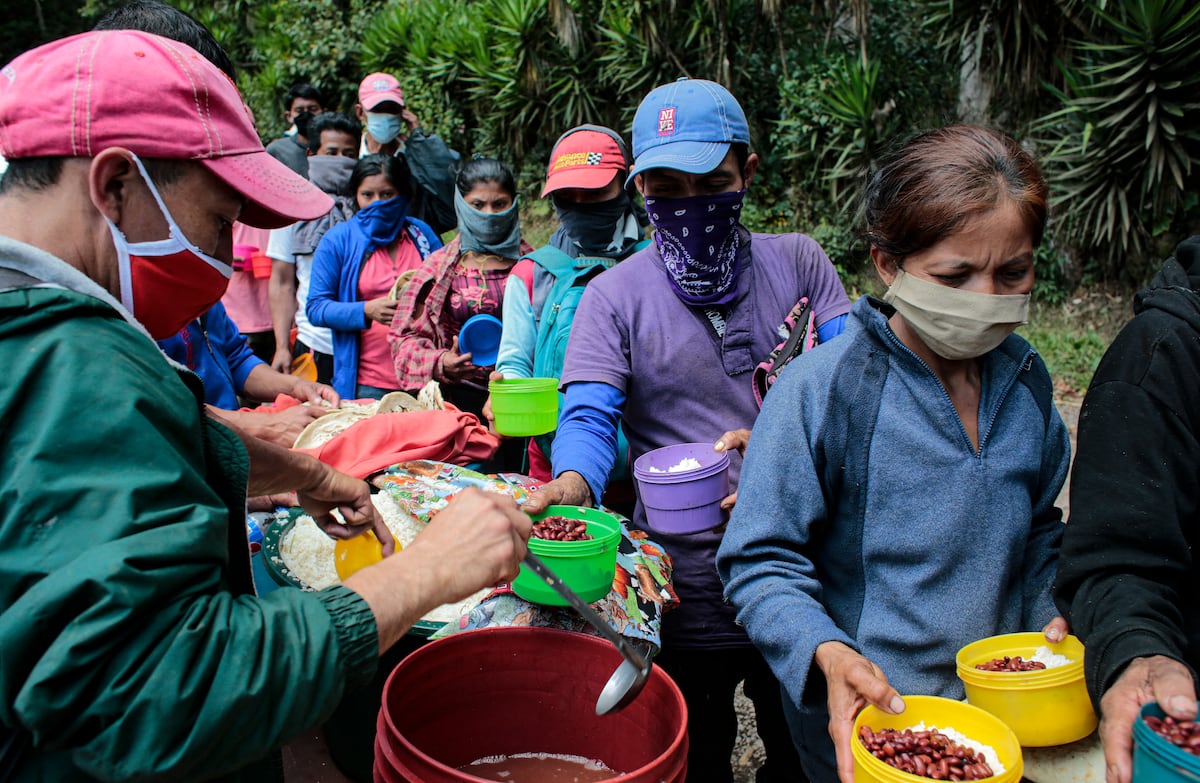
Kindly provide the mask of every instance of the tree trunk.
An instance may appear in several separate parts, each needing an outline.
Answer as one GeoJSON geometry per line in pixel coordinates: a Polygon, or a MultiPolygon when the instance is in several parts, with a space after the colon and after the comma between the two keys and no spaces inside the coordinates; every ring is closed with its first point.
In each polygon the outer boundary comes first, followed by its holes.
{"type": "Polygon", "coordinates": [[[961,55],[960,68],[960,81],[958,101],[959,118],[966,123],[987,124],[990,118],[989,108],[992,95],[992,85],[988,74],[983,70],[977,37],[969,37],[964,43],[961,55]]]}

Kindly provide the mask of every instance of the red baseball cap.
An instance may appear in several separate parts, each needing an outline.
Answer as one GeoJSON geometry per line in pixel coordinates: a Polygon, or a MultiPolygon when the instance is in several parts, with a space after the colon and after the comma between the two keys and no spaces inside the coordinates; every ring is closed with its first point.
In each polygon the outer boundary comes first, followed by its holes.
{"type": "Polygon", "coordinates": [[[402,109],[406,106],[399,82],[394,76],[380,71],[369,75],[361,81],[358,93],[359,101],[365,111],[370,111],[382,103],[391,101],[398,104],[402,109]]]}
{"type": "Polygon", "coordinates": [[[225,74],[187,45],[148,33],[124,30],[90,32],[54,41],[26,52],[0,70],[0,154],[10,160],[37,157],[92,157],[112,147],[127,148],[142,158],[196,160],[247,200],[239,220],[254,227],[273,228],[322,216],[333,207],[330,197],[266,153],[238,90],[225,74]]]}
{"type": "Polygon", "coordinates": [[[566,132],[556,143],[551,154],[546,184],[541,194],[542,198],[557,190],[568,188],[597,189],[607,186],[613,179],[616,172],[627,172],[629,165],[620,138],[614,131],[598,126],[582,126],[566,132]]]}

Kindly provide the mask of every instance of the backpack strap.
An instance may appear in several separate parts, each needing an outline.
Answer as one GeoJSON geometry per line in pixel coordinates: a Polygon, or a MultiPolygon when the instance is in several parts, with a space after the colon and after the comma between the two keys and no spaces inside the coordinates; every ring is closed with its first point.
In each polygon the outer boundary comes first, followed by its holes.
{"type": "Polygon", "coordinates": [[[555,276],[560,277],[570,272],[576,266],[576,259],[559,249],[551,245],[546,245],[528,254],[524,258],[531,260],[555,276]]]}
{"type": "Polygon", "coordinates": [[[1042,416],[1045,429],[1049,429],[1053,399],[1053,382],[1043,361],[1038,361],[1036,351],[1025,360],[1019,378],[1031,392],[1042,416]]]}
{"type": "Polygon", "coordinates": [[[1053,382],[1043,361],[1038,358],[1038,353],[1022,340],[1009,338],[1001,344],[1000,350],[1020,366],[1019,381],[1027,387],[1032,394],[1042,416],[1044,426],[1048,431],[1053,407],[1053,382]]]}
{"type": "Polygon", "coordinates": [[[510,275],[515,276],[523,282],[527,290],[531,303],[534,301],[534,279],[535,263],[530,257],[524,257],[512,268],[510,275]]]}

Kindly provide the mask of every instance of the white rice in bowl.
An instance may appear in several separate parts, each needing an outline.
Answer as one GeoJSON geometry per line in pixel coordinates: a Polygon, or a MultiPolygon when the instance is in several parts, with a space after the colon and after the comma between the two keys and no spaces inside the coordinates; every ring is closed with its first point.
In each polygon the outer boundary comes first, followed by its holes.
{"type": "MultiPolygon", "coordinates": [[[[315,590],[320,590],[340,583],[334,563],[335,540],[326,535],[316,524],[312,517],[306,514],[298,517],[292,528],[280,542],[279,553],[285,565],[294,577],[315,590]]],[[[385,523],[400,546],[407,547],[426,526],[408,514],[384,491],[370,496],[385,523]]],[[[423,621],[434,623],[448,623],[456,620],[482,600],[491,590],[485,588],[461,601],[436,608],[423,617],[423,621]]]]}
{"type": "Polygon", "coordinates": [[[1075,661],[1064,655],[1054,653],[1048,646],[1043,645],[1037,649],[1033,656],[1029,657],[1029,660],[1042,662],[1048,669],[1069,665],[1075,661]]]}

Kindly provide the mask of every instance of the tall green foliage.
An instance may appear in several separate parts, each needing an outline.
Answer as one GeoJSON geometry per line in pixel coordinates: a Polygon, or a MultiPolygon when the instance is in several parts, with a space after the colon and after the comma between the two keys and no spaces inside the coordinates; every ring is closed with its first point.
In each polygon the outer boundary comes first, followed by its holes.
{"type": "Polygon", "coordinates": [[[1050,112],[1037,124],[1045,139],[1045,160],[1067,240],[1094,261],[1102,274],[1136,279],[1146,271],[1152,237],[1198,216],[1195,198],[1200,178],[1200,7],[1189,0],[1136,0],[1110,6],[1107,12],[1093,7],[1092,35],[1076,43],[1072,58],[1061,63],[1065,87],[1052,91],[1062,108],[1050,112]]]}

